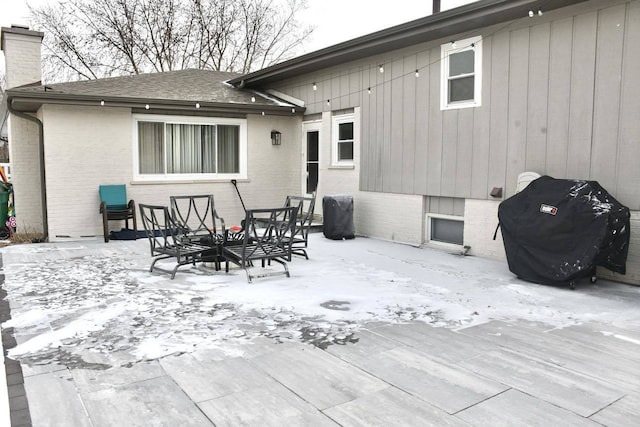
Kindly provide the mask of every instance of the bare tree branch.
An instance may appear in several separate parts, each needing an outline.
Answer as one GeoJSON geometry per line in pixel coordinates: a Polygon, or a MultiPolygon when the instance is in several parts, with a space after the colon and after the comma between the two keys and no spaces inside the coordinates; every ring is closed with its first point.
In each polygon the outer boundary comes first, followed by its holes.
{"type": "Polygon", "coordinates": [[[193,68],[245,72],[268,66],[295,56],[313,29],[299,24],[296,18],[307,6],[307,0],[59,0],[59,2],[30,8],[33,25],[45,33],[44,46],[44,57],[45,80],[93,79],[102,77],[193,68]]]}

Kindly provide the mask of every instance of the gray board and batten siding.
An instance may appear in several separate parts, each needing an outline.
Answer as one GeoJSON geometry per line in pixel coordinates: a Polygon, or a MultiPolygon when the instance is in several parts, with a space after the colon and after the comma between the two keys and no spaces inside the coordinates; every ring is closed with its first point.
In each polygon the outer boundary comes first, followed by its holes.
{"type": "Polygon", "coordinates": [[[529,16],[457,35],[459,39],[482,35],[482,106],[442,111],[440,107],[440,45],[451,40],[439,39],[277,82],[275,89],[305,101],[308,114],[361,106],[361,190],[458,198],[491,199],[490,192],[493,187],[503,187],[505,198],[515,193],[517,174],[531,170],[558,178],[595,179],[632,210],[640,209],[640,87],[640,0],[593,0],[534,16],[529,16]],[[384,64],[384,73],[379,72],[378,64],[384,64]]]}

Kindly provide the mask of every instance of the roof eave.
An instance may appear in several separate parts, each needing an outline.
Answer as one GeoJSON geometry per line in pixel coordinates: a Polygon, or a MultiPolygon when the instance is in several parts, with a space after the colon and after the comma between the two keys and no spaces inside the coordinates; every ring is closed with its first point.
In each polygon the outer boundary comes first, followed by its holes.
{"type": "Polygon", "coordinates": [[[439,39],[527,16],[530,10],[537,10],[544,7],[545,11],[580,3],[589,0],[555,0],[551,2],[543,0],[481,0],[457,8],[425,17],[328,47],[275,65],[261,70],[231,79],[229,83],[237,87],[252,87],[324,68],[386,52],[416,44],[439,39]]]}
{"type": "Polygon", "coordinates": [[[43,104],[115,107],[150,110],[190,111],[204,113],[211,113],[216,112],[227,113],[232,112],[246,114],[258,114],[265,113],[279,115],[301,114],[305,111],[304,107],[289,105],[280,105],[252,103],[253,104],[221,102],[211,102],[201,101],[196,103],[192,101],[148,98],[115,97],[91,95],[80,95],[46,92],[42,93],[36,92],[27,92],[8,90],[6,96],[16,110],[26,112],[36,112],[43,104]]]}

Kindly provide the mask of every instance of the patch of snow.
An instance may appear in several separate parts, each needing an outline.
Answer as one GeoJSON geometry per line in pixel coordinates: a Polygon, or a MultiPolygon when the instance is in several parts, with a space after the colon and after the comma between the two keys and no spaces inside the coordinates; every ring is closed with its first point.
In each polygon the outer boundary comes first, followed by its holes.
{"type": "MultiPolygon", "coordinates": [[[[102,369],[112,363],[127,364],[203,349],[213,349],[230,354],[241,352],[237,343],[249,343],[256,337],[266,337],[276,342],[291,340],[308,342],[320,347],[357,341],[358,331],[371,322],[388,323],[425,322],[437,327],[459,329],[494,320],[522,319],[559,328],[588,321],[640,323],[637,307],[622,304],[614,297],[608,298],[600,283],[573,292],[564,288],[536,285],[518,280],[508,270],[505,262],[455,256],[438,251],[361,238],[348,241],[331,241],[318,234],[311,236],[309,261],[297,257],[290,263],[291,279],[281,276],[256,280],[248,285],[244,271],[233,269],[228,274],[199,266],[179,269],[174,281],[167,274],[147,272],[151,262],[146,241],[109,243],[16,245],[2,249],[5,277],[4,287],[12,304],[12,319],[2,324],[3,328],[13,327],[19,344],[9,354],[29,364],[73,363],[76,367],[87,353],[91,354],[92,367],[102,369]]],[[[631,288],[628,292],[640,295],[640,289],[631,288]]]]}
{"type": "Polygon", "coordinates": [[[640,340],[639,340],[629,337],[611,332],[601,331],[602,334],[606,336],[611,336],[617,339],[637,345],[640,345],[640,340]]]}

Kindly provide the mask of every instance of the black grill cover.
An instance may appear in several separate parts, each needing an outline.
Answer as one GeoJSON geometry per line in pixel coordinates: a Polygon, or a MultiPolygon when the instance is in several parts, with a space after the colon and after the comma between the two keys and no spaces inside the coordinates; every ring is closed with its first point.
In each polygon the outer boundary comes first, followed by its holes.
{"type": "Polygon", "coordinates": [[[546,284],[563,284],[594,274],[596,266],[603,266],[614,272],[625,274],[630,232],[630,220],[629,209],[621,204],[595,181],[555,179],[548,176],[542,176],[529,184],[524,190],[505,200],[499,206],[498,215],[510,272],[527,281],[546,284]]]}
{"type": "Polygon", "coordinates": [[[352,196],[346,195],[337,195],[333,196],[323,196],[323,233],[325,237],[333,240],[352,239],[355,237],[355,229],[353,219],[353,214],[354,204],[352,196]]]}

